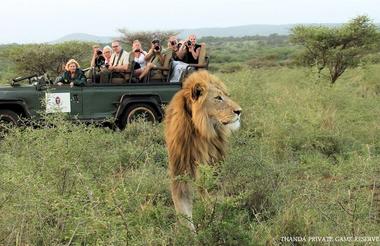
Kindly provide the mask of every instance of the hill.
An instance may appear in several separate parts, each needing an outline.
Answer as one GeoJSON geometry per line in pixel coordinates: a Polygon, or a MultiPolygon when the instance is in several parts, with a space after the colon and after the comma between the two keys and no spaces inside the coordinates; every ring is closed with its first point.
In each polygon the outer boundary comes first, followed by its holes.
{"type": "MultiPolygon", "coordinates": [[[[185,38],[190,34],[196,34],[198,38],[207,36],[220,37],[235,37],[254,36],[258,35],[263,36],[268,36],[271,34],[288,35],[292,27],[297,24],[288,24],[286,25],[250,25],[236,26],[226,27],[216,28],[218,27],[202,28],[183,29],[175,30],[179,32],[178,36],[181,38],[185,38]]],[[[52,43],[59,43],[67,41],[86,41],[102,43],[109,43],[113,37],[92,35],[84,33],[74,33],[63,36],[62,38],[49,42],[52,43]]],[[[325,25],[341,25],[339,24],[322,24],[325,25]]],[[[115,33],[115,38],[120,34],[115,33]]]]}
{"type": "Polygon", "coordinates": [[[100,36],[83,33],[73,33],[64,36],[56,40],[48,42],[52,44],[61,43],[68,41],[78,41],[91,42],[104,43],[108,43],[112,41],[113,37],[105,36],[100,36]]]}
{"type": "Polygon", "coordinates": [[[290,25],[251,25],[237,26],[217,28],[203,28],[185,29],[180,31],[179,37],[185,37],[191,34],[195,34],[199,37],[209,36],[220,37],[227,37],[231,36],[235,37],[252,36],[260,35],[265,36],[276,33],[280,35],[288,35],[291,29],[294,25],[288,24],[290,25]]]}

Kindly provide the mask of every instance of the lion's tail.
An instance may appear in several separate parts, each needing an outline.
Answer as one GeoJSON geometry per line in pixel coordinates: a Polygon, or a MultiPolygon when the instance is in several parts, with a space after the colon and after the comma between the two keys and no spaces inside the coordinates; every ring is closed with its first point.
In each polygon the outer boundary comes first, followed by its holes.
{"type": "Polygon", "coordinates": [[[190,182],[191,181],[177,180],[175,178],[172,180],[171,189],[172,197],[175,207],[177,213],[180,217],[180,222],[185,225],[190,229],[195,232],[195,228],[193,224],[192,215],[192,207],[193,203],[192,198],[192,190],[190,182]]]}

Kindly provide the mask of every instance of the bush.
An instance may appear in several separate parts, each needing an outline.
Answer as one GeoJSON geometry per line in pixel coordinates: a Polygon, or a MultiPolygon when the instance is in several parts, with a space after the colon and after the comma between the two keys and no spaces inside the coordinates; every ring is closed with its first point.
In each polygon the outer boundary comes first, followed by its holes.
{"type": "Polygon", "coordinates": [[[379,76],[379,66],[369,66],[348,71],[342,78],[347,82],[337,84],[333,87],[315,78],[308,69],[292,69],[281,67],[240,71],[220,75],[227,85],[232,96],[242,107],[242,129],[230,137],[230,148],[225,160],[217,165],[200,167],[200,178],[195,185],[208,191],[202,196],[196,192],[193,214],[197,233],[193,234],[178,223],[171,198],[167,173],[167,159],[162,126],[138,123],[129,125],[123,132],[69,122],[56,115],[47,117],[47,124],[34,129],[30,127],[12,129],[0,143],[0,244],[43,245],[81,244],[86,245],[240,245],[287,244],[280,239],[286,236],[377,236],[380,213],[380,203],[376,200],[380,193],[377,184],[379,179],[380,139],[378,108],[380,97],[372,93],[362,94],[362,87],[374,83],[379,76]]]}

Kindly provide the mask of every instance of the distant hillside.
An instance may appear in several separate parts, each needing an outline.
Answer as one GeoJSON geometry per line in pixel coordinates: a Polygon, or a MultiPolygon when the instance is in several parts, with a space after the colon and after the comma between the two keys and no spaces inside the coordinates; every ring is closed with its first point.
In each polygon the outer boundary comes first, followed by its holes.
{"type": "Polygon", "coordinates": [[[50,43],[54,44],[55,43],[61,43],[67,41],[79,41],[90,42],[103,43],[107,43],[111,42],[113,38],[111,37],[103,36],[99,36],[83,33],[73,33],[63,36],[63,37],[53,41],[49,42],[50,43]]]}
{"type": "MultiPolygon", "coordinates": [[[[228,27],[216,28],[204,28],[184,29],[178,30],[180,38],[184,38],[191,34],[195,34],[199,37],[209,36],[220,37],[228,37],[257,36],[255,35],[266,36],[276,33],[280,35],[289,35],[291,28],[299,24],[288,24],[286,25],[249,25],[228,27]]],[[[102,43],[109,43],[114,38],[105,36],[99,36],[82,33],[72,33],[49,43],[59,43],[72,40],[93,42],[102,43]]],[[[337,23],[326,23],[320,24],[316,23],[314,24],[305,24],[308,25],[315,25],[338,26],[342,24],[337,23]]],[[[115,37],[119,35],[118,33],[115,33],[115,37]]]]}
{"type": "Polygon", "coordinates": [[[199,37],[206,36],[225,37],[232,36],[236,37],[249,36],[253,36],[258,35],[267,36],[271,34],[276,33],[281,35],[285,35],[289,34],[290,30],[294,25],[247,25],[243,26],[238,26],[218,28],[205,28],[185,29],[180,32],[179,37],[185,37],[191,34],[195,34],[199,37]]]}
{"type": "MultiPolygon", "coordinates": [[[[275,33],[283,35],[287,35],[292,27],[293,25],[246,25],[244,26],[239,26],[219,28],[204,28],[184,29],[178,30],[179,34],[178,36],[182,38],[186,37],[190,34],[195,34],[199,37],[209,36],[222,37],[235,36],[233,37],[252,36],[259,35],[266,36],[275,33]]],[[[112,41],[112,37],[92,35],[84,33],[72,33],[55,40],[48,43],[59,43],[67,41],[84,41],[102,43],[108,43],[112,41]]],[[[116,37],[119,34],[115,34],[116,37]]]]}

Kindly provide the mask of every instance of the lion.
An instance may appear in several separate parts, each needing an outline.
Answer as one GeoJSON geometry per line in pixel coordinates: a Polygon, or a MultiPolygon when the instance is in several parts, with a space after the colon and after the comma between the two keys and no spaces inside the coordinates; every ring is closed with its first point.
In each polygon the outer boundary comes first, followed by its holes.
{"type": "Polygon", "coordinates": [[[192,222],[192,193],[191,182],[180,177],[189,177],[196,180],[198,173],[197,168],[199,164],[212,164],[223,160],[225,154],[228,136],[233,131],[239,129],[240,125],[241,108],[237,103],[230,99],[229,95],[225,86],[221,80],[205,71],[199,71],[191,74],[184,82],[181,90],[176,93],[166,109],[165,128],[165,136],[169,160],[169,173],[171,180],[171,189],[172,199],[177,213],[186,217],[185,223],[191,230],[196,231],[192,222]]]}

